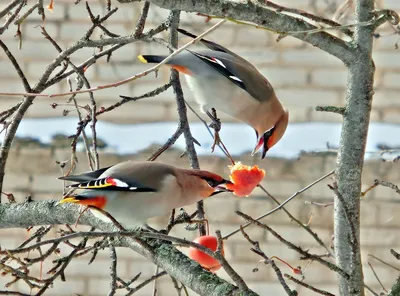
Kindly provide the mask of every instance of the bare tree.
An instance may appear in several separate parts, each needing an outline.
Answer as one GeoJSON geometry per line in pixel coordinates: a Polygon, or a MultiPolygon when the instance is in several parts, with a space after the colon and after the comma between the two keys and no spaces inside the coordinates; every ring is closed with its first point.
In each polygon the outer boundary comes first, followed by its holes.
{"type": "MultiPolygon", "coordinates": [[[[0,39],[0,46],[18,74],[25,89],[24,93],[0,93],[4,95],[21,97],[21,101],[11,108],[0,113],[0,122],[5,125],[6,134],[0,149],[0,190],[3,184],[8,154],[20,123],[28,110],[38,97],[49,97],[67,96],[75,106],[79,116],[76,134],[72,137],[70,170],[74,170],[76,143],[81,136],[85,144],[89,168],[94,169],[99,167],[96,126],[97,117],[107,112],[118,112],[119,107],[127,102],[157,95],[172,86],[175,93],[179,120],[176,132],[150,159],[154,160],[172,145],[183,134],[186,141],[186,152],[192,168],[199,168],[193,137],[188,123],[187,112],[178,74],[175,70],[171,71],[170,82],[150,92],[134,98],[127,97],[107,108],[97,109],[95,94],[102,89],[118,86],[137,79],[157,70],[165,61],[148,70],[116,83],[93,87],[85,75],[85,70],[101,58],[112,59],[112,53],[127,44],[135,42],[152,42],[164,45],[171,50],[171,56],[180,52],[194,42],[178,48],[177,33],[181,11],[199,13],[211,19],[222,19],[219,23],[199,36],[200,38],[228,21],[263,29],[276,33],[279,40],[283,38],[298,38],[336,57],[348,68],[346,106],[323,106],[317,110],[339,113],[344,118],[336,169],[294,194],[281,204],[263,189],[278,204],[275,209],[256,219],[244,213],[237,212],[247,223],[237,229],[249,242],[253,251],[266,263],[271,265],[287,295],[298,295],[288,285],[286,280],[291,280],[323,295],[332,295],[290,275],[283,275],[272,258],[268,258],[258,245],[245,231],[245,227],[251,224],[266,230],[290,248],[298,252],[302,257],[319,263],[338,274],[340,295],[365,295],[366,288],[376,295],[364,282],[360,251],[360,210],[361,180],[373,93],[375,67],[371,56],[374,31],[387,21],[396,26],[400,19],[394,11],[375,9],[374,0],[361,0],[345,1],[344,7],[354,6],[354,24],[343,24],[303,11],[278,5],[270,1],[197,0],[193,1],[173,0],[167,1],[151,0],[145,2],[134,33],[126,36],[118,36],[106,28],[105,21],[113,16],[116,10],[111,1],[107,1],[107,13],[102,16],[95,16],[86,2],[86,9],[92,24],[80,40],[67,48],[62,48],[42,26],[42,33],[59,54],[47,67],[35,85],[30,85],[19,64],[5,42],[0,39]],[[301,193],[333,173],[335,180],[331,186],[334,197],[335,216],[334,251],[326,246],[312,229],[304,225],[286,210],[284,205],[301,193]],[[317,243],[326,249],[327,254],[323,256],[313,254],[288,241],[267,225],[257,221],[281,209],[314,238],[317,243]],[[150,4],[171,10],[167,19],[154,29],[144,30],[150,4]],[[79,65],[73,63],[69,57],[83,48],[100,48],[95,55],[79,65]],[[46,88],[65,80],[70,83],[70,91],[65,93],[46,93],[46,88]],[[76,100],[76,94],[88,93],[90,104],[81,111],[76,100]],[[93,39],[92,34],[96,28],[103,32],[103,39],[93,39]],[[160,39],[157,34],[169,29],[169,40],[160,39]],[[70,79],[75,74],[78,80],[74,90],[70,79]],[[91,142],[86,134],[90,125],[91,142]]],[[[133,294],[143,286],[132,287],[139,275],[128,281],[119,278],[116,271],[117,259],[115,247],[125,247],[139,253],[163,270],[147,280],[144,285],[166,274],[171,276],[180,294],[181,288],[178,282],[201,295],[256,295],[226,260],[222,251],[222,241],[234,234],[222,238],[218,230],[219,248],[214,252],[209,249],[181,238],[167,235],[176,224],[189,223],[205,218],[202,202],[198,205],[196,213],[176,215],[172,213],[170,220],[164,231],[125,230],[117,222],[106,224],[96,219],[88,212],[80,214],[73,205],[61,205],[54,201],[13,203],[12,195],[8,195],[10,203],[3,202],[0,206],[0,228],[5,228],[42,226],[15,250],[1,250],[0,268],[13,278],[6,290],[0,294],[23,295],[12,289],[12,283],[22,281],[32,288],[38,288],[36,295],[43,295],[57,278],[64,280],[64,271],[75,257],[92,252],[94,261],[98,250],[109,247],[111,262],[111,275],[109,295],[114,295],[117,289],[124,289],[128,295],[133,294]],[[185,246],[196,247],[218,260],[234,284],[229,283],[196,264],[176,249],[170,242],[185,246]],[[29,275],[29,270],[34,264],[48,260],[49,256],[59,249],[60,244],[67,244],[74,249],[69,255],[56,260],[48,278],[37,278],[29,275]],[[44,238],[52,225],[66,225],[59,237],[52,239],[44,238]],[[90,231],[76,232],[68,225],[76,223],[92,226],[90,231]],[[39,252],[37,257],[27,260],[19,259],[22,255],[35,250],[39,252]],[[80,239],[79,244],[71,243],[72,239],[80,239]]],[[[45,9],[41,0],[34,4],[21,16],[21,9],[29,4],[23,0],[13,0],[0,13],[0,18],[5,20],[0,30],[0,35],[16,26],[18,38],[23,38],[19,29],[22,22],[36,11],[45,20],[45,9]]],[[[399,279],[394,285],[390,295],[397,295],[400,285],[399,279]]],[[[201,223],[198,230],[202,236],[207,232],[201,223]]],[[[118,0],[122,3],[137,2],[134,0],[118,0]]],[[[293,268],[294,274],[301,275],[301,270],[293,268]]],[[[375,186],[388,184],[377,181],[375,186]]]]}

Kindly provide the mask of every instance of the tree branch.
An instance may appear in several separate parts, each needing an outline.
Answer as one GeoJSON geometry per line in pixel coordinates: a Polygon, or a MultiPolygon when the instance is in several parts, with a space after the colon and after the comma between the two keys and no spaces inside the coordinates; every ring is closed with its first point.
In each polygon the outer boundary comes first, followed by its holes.
{"type": "MultiPolygon", "coordinates": [[[[217,276],[203,269],[199,264],[195,264],[187,257],[170,244],[161,241],[156,239],[149,239],[145,241],[152,247],[152,252],[148,251],[136,242],[134,238],[126,237],[118,237],[115,241],[115,246],[120,246],[129,248],[137,252],[157,265],[164,270],[170,275],[200,295],[214,296],[227,295],[243,295],[237,287],[221,279],[217,276]]],[[[74,224],[79,216],[78,206],[74,205],[60,204],[57,201],[51,200],[50,201],[30,202],[26,202],[18,204],[0,204],[0,228],[25,228],[31,226],[63,224],[74,224]]],[[[87,212],[80,217],[79,223],[83,225],[91,225],[103,231],[116,231],[117,229],[111,224],[104,223],[87,212]]],[[[257,296],[256,292],[248,291],[245,296],[257,296]]]]}
{"type": "MultiPolygon", "coordinates": [[[[165,22],[154,30],[150,30],[144,34],[143,33],[139,39],[131,35],[123,37],[103,39],[99,40],[87,40],[81,39],[63,51],[49,64],[32,90],[26,92],[30,94],[25,97],[15,113],[12,121],[8,128],[8,131],[0,148],[0,191],[2,190],[6,164],[10,147],[20,123],[26,112],[33,102],[36,96],[49,86],[47,83],[50,76],[56,67],[59,65],[73,53],[84,47],[98,47],[108,45],[123,45],[145,39],[154,35],[161,31],[165,30],[168,26],[165,22]]],[[[67,76],[75,72],[75,70],[72,70],[67,76]]],[[[99,54],[98,57],[103,56],[99,54]]]]}
{"type": "MultiPolygon", "coordinates": [[[[178,129],[182,127],[186,145],[186,150],[188,154],[189,158],[190,166],[194,169],[200,169],[196,151],[194,145],[193,137],[191,133],[189,124],[187,116],[187,110],[184,97],[182,88],[180,83],[179,74],[177,70],[171,69],[170,81],[172,85],[176,98],[177,108],[179,120],[179,125],[178,129]]],[[[174,47],[178,47],[178,36],[177,29],[179,26],[180,11],[171,11],[172,16],[170,38],[170,44],[174,47]]],[[[199,201],[197,204],[197,216],[199,220],[203,220],[205,216],[203,201],[199,201]]],[[[206,235],[206,229],[204,224],[199,224],[199,229],[200,235],[206,235]]]]}
{"type": "Polygon", "coordinates": [[[6,7],[1,11],[0,12],[0,19],[2,18],[10,12],[14,7],[19,4],[21,0],[15,0],[13,1],[6,7]]]}
{"type": "MultiPolygon", "coordinates": [[[[348,78],[346,100],[346,111],[343,117],[343,121],[339,152],[337,160],[338,166],[336,173],[338,185],[338,192],[345,200],[349,216],[355,229],[353,234],[346,219],[346,213],[345,204],[340,201],[336,194],[334,202],[334,224],[335,232],[334,243],[337,265],[351,275],[352,280],[348,281],[343,276],[339,276],[339,287],[340,295],[364,295],[363,282],[363,272],[359,244],[355,250],[348,238],[354,235],[356,241],[360,242],[360,208],[361,178],[372,103],[375,67],[372,58],[373,26],[355,27],[354,44],[358,52],[354,61],[348,65],[348,78]]],[[[374,8],[374,0],[358,0],[353,2],[356,7],[355,18],[356,22],[364,22],[371,19],[374,8]]]]}
{"type": "Polygon", "coordinates": [[[297,246],[285,239],[276,232],[271,228],[265,224],[260,222],[245,214],[239,211],[234,212],[244,219],[259,227],[268,231],[269,232],[280,241],[291,249],[295,250],[297,252],[302,255],[306,259],[310,259],[316,261],[329,268],[329,269],[338,273],[347,279],[351,278],[346,272],[336,265],[330,262],[325,260],[318,256],[311,254],[307,251],[305,251],[301,248],[297,246]]]}
{"type": "Polygon", "coordinates": [[[308,284],[303,281],[301,281],[288,274],[284,274],[285,277],[294,282],[315,292],[318,294],[329,296],[335,296],[335,295],[326,291],[319,289],[316,288],[308,284]]]}
{"type": "Polygon", "coordinates": [[[388,294],[388,296],[396,296],[400,294],[400,275],[396,280],[388,294]]]}
{"type": "MultiPolygon", "coordinates": [[[[320,29],[306,21],[299,18],[282,13],[279,11],[275,11],[255,1],[243,1],[217,0],[198,0],[194,1],[178,0],[172,0],[168,1],[162,0],[151,0],[150,2],[160,7],[167,9],[177,9],[189,12],[196,12],[209,15],[221,16],[227,18],[232,18],[238,20],[248,21],[270,29],[274,32],[285,35],[287,32],[306,31],[320,29]]],[[[318,32],[311,34],[296,34],[292,36],[313,45],[340,59],[346,64],[350,64],[355,59],[355,51],[350,44],[332,35],[325,32],[318,32]]],[[[117,0],[122,3],[135,2],[138,0],[117,0]]]]}

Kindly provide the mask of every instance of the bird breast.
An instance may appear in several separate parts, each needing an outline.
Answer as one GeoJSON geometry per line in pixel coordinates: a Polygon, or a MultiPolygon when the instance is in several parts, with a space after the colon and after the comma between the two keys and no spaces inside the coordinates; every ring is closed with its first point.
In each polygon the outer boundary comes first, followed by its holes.
{"type": "Polygon", "coordinates": [[[217,72],[215,72],[216,75],[201,76],[197,75],[193,76],[185,75],[189,88],[193,91],[196,102],[200,104],[203,112],[212,108],[243,121],[248,122],[246,118],[242,118],[241,114],[245,112],[242,111],[252,108],[257,109],[259,105],[258,101],[250,96],[246,91],[239,87],[217,72]]]}

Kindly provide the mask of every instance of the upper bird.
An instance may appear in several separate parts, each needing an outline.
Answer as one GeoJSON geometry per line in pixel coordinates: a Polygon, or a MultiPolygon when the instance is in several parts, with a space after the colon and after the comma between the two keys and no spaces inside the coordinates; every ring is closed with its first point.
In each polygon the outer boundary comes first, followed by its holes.
{"type": "MultiPolygon", "coordinates": [[[[232,183],[220,176],[209,171],[184,169],[161,163],[144,161],[126,161],[103,169],[78,175],[61,177],[58,179],[79,182],[67,187],[69,188],[84,189],[80,193],[64,197],[59,203],[68,202],[97,207],[107,212],[123,225],[132,226],[143,225],[148,218],[165,215],[173,209],[195,203],[210,196],[229,190],[220,185],[232,183]]],[[[109,221],[107,217],[97,211],[93,211],[93,214],[104,220],[109,221]]]]}
{"type": "MultiPolygon", "coordinates": [[[[288,125],[289,113],[277,98],[273,88],[267,79],[250,63],[240,56],[220,45],[204,39],[200,40],[209,49],[198,51],[186,50],[173,57],[167,64],[185,75],[188,84],[194,94],[196,102],[200,104],[202,111],[212,117],[210,110],[214,108],[242,121],[254,128],[257,138],[257,142],[252,154],[253,156],[262,146],[262,158],[264,158],[267,151],[281,139],[288,125]]],[[[159,63],[167,57],[159,55],[139,55],[139,60],[145,63],[159,63]]],[[[181,33],[196,39],[196,36],[182,29],[177,29],[181,33]]]]}

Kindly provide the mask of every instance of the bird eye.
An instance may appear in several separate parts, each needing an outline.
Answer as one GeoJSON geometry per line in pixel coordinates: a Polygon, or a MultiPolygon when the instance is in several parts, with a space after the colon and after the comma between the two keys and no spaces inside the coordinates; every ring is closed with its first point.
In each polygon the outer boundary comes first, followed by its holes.
{"type": "Polygon", "coordinates": [[[269,129],[269,130],[264,133],[264,138],[268,139],[273,133],[275,129],[275,126],[273,126],[273,127],[269,129]]]}
{"type": "Polygon", "coordinates": [[[213,188],[219,185],[220,184],[216,181],[212,179],[207,179],[206,181],[210,187],[214,187],[213,188]]]}

